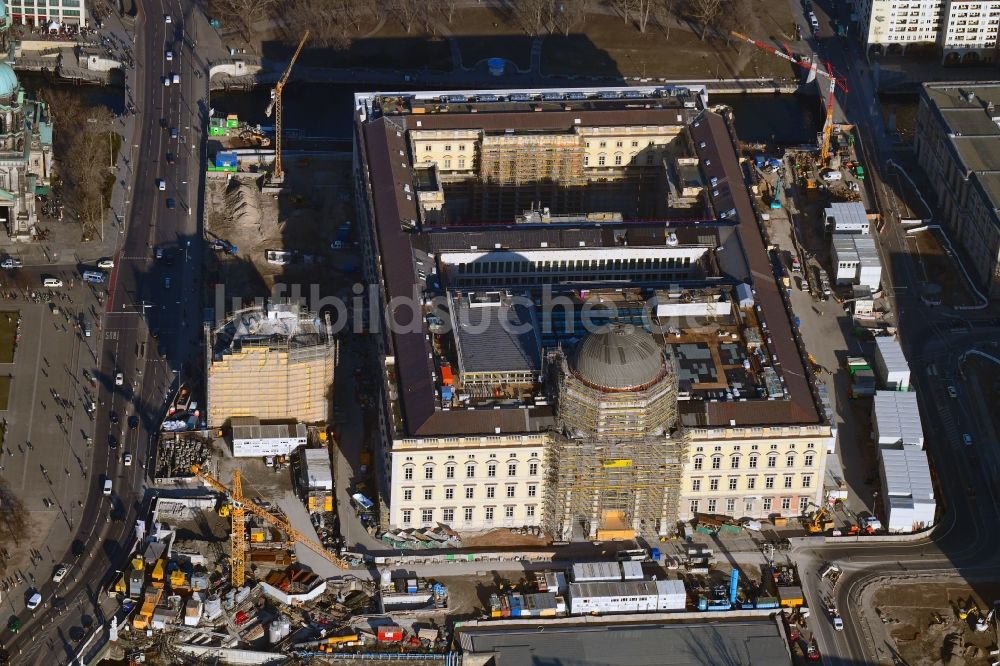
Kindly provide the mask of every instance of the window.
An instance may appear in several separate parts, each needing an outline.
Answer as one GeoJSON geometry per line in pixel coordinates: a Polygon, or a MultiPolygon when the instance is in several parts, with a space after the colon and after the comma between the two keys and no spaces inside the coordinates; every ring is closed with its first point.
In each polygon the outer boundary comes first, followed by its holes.
{"type": "Polygon", "coordinates": [[[717,500],[713,499],[708,500],[707,511],[710,513],[715,513],[717,509],[717,500]]]}
{"type": "Polygon", "coordinates": [[[751,476],[747,478],[747,489],[750,490],[754,490],[756,485],[756,477],[751,476]]]}
{"type": "Polygon", "coordinates": [[[511,505],[507,505],[506,507],[505,505],[505,518],[506,518],[510,519],[514,517],[514,513],[515,507],[511,505]]]}
{"type": "Polygon", "coordinates": [[[433,499],[433,489],[431,488],[425,488],[423,491],[423,497],[425,501],[429,501],[433,499]]]}
{"type": "Polygon", "coordinates": [[[794,467],[795,465],[795,453],[791,453],[786,456],[786,466],[789,467],[794,467]]]}
{"type": "Polygon", "coordinates": [[[703,467],[703,458],[699,456],[694,459],[694,470],[701,470],[703,467]]]}
{"type": "Polygon", "coordinates": [[[765,489],[774,489],[775,478],[774,476],[765,476],[765,489]]]}
{"type": "Polygon", "coordinates": [[[638,147],[638,141],[632,141],[631,144],[632,147],[638,147]]]}
{"type": "Polygon", "coordinates": [[[768,456],[767,461],[767,468],[775,468],[777,463],[777,456],[772,454],[768,456]]]}
{"type": "Polygon", "coordinates": [[[408,509],[402,510],[402,523],[405,525],[411,524],[412,518],[412,510],[408,509]]]}
{"type": "Polygon", "coordinates": [[[486,495],[487,499],[491,499],[495,498],[495,494],[496,488],[495,486],[488,486],[486,490],[487,494],[486,495]]]}
{"type": "Polygon", "coordinates": [[[599,143],[599,147],[601,148],[605,148],[606,146],[606,141],[600,141],[599,143]]]}
{"type": "Polygon", "coordinates": [[[691,500],[690,505],[690,513],[697,513],[699,510],[699,500],[691,500]]]}
{"type": "Polygon", "coordinates": [[[758,461],[758,456],[756,455],[750,455],[749,458],[749,468],[754,469],[758,468],[757,467],[758,461]]]}
{"type": "Polygon", "coordinates": [[[465,151],[466,146],[464,145],[466,144],[459,144],[458,147],[458,151],[460,152],[465,151]]]}
{"type": "Polygon", "coordinates": [[[403,494],[403,500],[406,501],[411,501],[413,492],[412,489],[404,489],[403,494]]]}
{"type": "Polygon", "coordinates": [[[469,522],[473,520],[473,513],[474,509],[471,507],[464,507],[464,521],[469,522]]]}
{"type": "Polygon", "coordinates": [[[434,468],[432,467],[425,467],[425,480],[432,480],[434,475],[434,468]]]}
{"type": "Polygon", "coordinates": [[[598,165],[600,166],[604,166],[606,161],[606,157],[603,153],[598,156],[598,165]]]}
{"type": "Polygon", "coordinates": [[[809,502],[809,497],[801,497],[799,503],[799,512],[803,514],[806,512],[809,502]]]}
{"type": "Polygon", "coordinates": [[[803,475],[802,478],[801,484],[803,488],[810,488],[811,486],[811,475],[803,475]]]}
{"type": "Polygon", "coordinates": [[[530,462],[529,465],[529,476],[536,476],[538,473],[538,462],[530,462]]]}
{"type": "Polygon", "coordinates": [[[496,477],[497,467],[495,463],[488,464],[487,472],[487,476],[491,478],[496,477]]]}
{"type": "Polygon", "coordinates": [[[494,518],[494,507],[485,507],[485,519],[488,521],[492,521],[494,518]]]}
{"type": "Polygon", "coordinates": [[[450,465],[446,467],[446,478],[449,479],[453,479],[455,475],[455,467],[452,465],[450,465]]]}
{"type": "Polygon", "coordinates": [[[529,518],[534,518],[535,516],[535,505],[527,505],[526,508],[526,517],[529,518]]]}
{"type": "Polygon", "coordinates": [[[533,484],[529,484],[527,488],[527,497],[536,497],[537,493],[537,485],[533,484]]]}
{"type": "Polygon", "coordinates": [[[783,489],[792,489],[794,476],[790,475],[785,475],[783,481],[783,489]]]}
{"type": "Polygon", "coordinates": [[[813,454],[806,454],[804,457],[804,466],[807,467],[812,467],[814,458],[813,454]]]}
{"type": "Polygon", "coordinates": [[[446,152],[450,152],[452,148],[453,147],[449,144],[446,144],[444,147],[444,151],[446,152]]]}
{"type": "Polygon", "coordinates": [[[468,464],[470,465],[466,465],[466,477],[469,478],[473,478],[475,475],[475,465],[473,464],[468,464]]]}
{"type": "Polygon", "coordinates": [[[620,148],[623,146],[623,142],[620,140],[616,142],[616,147],[620,148]]]}
{"type": "Polygon", "coordinates": [[[446,488],[445,491],[445,498],[446,500],[450,500],[454,499],[454,488],[446,488]]]}
{"type": "Polygon", "coordinates": [[[584,166],[589,166],[590,164],[589,155],[585,155],[584,158],[584,166]]]}
{"type": "Polygon", "coordinates": [[[745,499],[744,504],[744,513],[748,515],[752,515],[754,508],[754,501],[750,499],[745,499]]]}
{"type": "Polygon", "coordinates": [[[404,469],[404,480],[412,480],[413,478],[413,469],[412,467],[408,467],[404,469]]]}
{"type": "Polygon", "coordinates": [[[427,523],[433,521],[433,509],[422,509],[421,512],[422,522],[427,523]]]}
{"type": "Polygon", "coordinates": [[[718,489],[719,483],[719,479],[717,478],[712,478],[714,479],[710,479],[710,488],[709,486],[710,491],[717,491],[718,489]]]}
{"type": "Polygon", "coordinates": [[[464,169],[465,167],[465,159],[463,158],[459,158],[458,161],[458,168],[460,169],[464,169]]]}
{"type": "Polygon", "coordinates": [[[712,469],[717,470],[721,468],[721,456],[712,456],[712,469]]]}
{"type": "Polygon", "coordinates": [[[621,165],[622,163],[622,155],[620,154],[616,154],[614,160],[615,165],[621,165]]]}
{"type": "Polygon", "coordinates": [[[735,511],[736,500],[734,498],[730,498],[726,500],[726,514],[733,514],[735,511]]]}
{"type": "Polygon", "coordinates": [[[468,499],[473,499],[474,497],[474,487],[466,487],[465,490],[465,498],[468,499]]]}
{"type": "Polygon", "coordinates": [[[763,510],[766,511],[771,511],[772,507],[772,498],[764,498],[763,501],[763,510]]]}
{"type": "Polygon", "coordinates": [[[443,509],[443,513],[442,518],[444,522],[450,522],[454,521],[454,509],[446,508],[448,509],[443,509]]]}
{"type": "Polygon", "coordinates": [[[509,498],[513,498],[515,495],[516,486],[512,485],[508,485],[507,487],[506,485],[506,497],[509,498]]]}
{"type": "Polygon", "coordinates": [[[516,476],[517,472],[517,463],[509,463],[507,466],[507,476],[516,476]]]}
{"type": "Polygon", "coordinates": [[[784,511],[790,510],[791,504],[791,499],[789,498],[782,498],[781,503],[781,509],[784,511]]]}
{"type": "Polygon", "coordinates": [[[734,456],[730,459],[731,461],[731,469],[739,469],[740,465],[740,457],[738,456],[734,456]]]}
{"type": "Polygon", "coordinates": [[[693,479],[692,482],[692,491],[695,492],[700,492],[701,488],[701,479],[693,479]]]}
{"type": "Polygon", "coordinates": [[[446,158],[443,160],[444,164],[444,168],[446,169],[450,169],[451,167],[451,160],[450,158],[446,158]]]}
{"type": "Polygon", "coordinates": [[[428,152],[432,150],[432,146],[429,144],[428,144],[424,146],[425,152],[428,152]]]}
{"type": "Polygon", "coordinates": [[[728,487],[731,492],[737,490],[738,484],[738,477],[732,477],[728,479],[728,487]]]}

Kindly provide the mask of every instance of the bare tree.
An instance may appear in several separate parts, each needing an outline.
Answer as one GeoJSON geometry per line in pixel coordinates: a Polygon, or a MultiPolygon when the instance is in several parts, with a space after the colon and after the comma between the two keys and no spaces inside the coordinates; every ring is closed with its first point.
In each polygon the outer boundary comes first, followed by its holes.
{"type": "Polygon", "coordinates": [[[646,32],[649,19],[654,7],[659,3],[659,0],[637,0],[635,5],[637,18],[637,24],[640,32],[645,33],[646,32]]]}
{"type": "Polygon", "coordinates": [[[0,523],[4,527],[0,532],[0,542],[5,542],[9,539],[16,543],[25,536],[27,529],[27,512],[20,498],[15,495],[6,480],[0,478],[0,523]]]}
{"type": "Polygon", "coordinates": [[[719,18],[722,13],[723,8],[723,4],[722,0],[688,0],[688,11],[693,19],[700,25],[700,39],[704,41],[710,28],[714,27],[719,18]]]}
{"type": "Polygon", "coordinates": [[[277,0],[217,0],[219,9],[227,15],[235,17],[239,23],[241,35],[249,42],[254,33],[253,28],[254,23],[265,16],[270,8],[277,4],[277,0]]]}
{"type": "Polygon", "coordinates": [[[626,25],[629,23],[632,10],[637,0],[610,0],[611,7],[621,15],[626,25]]]}
{"type": "Polygon", "coordinates": [[[412,33],[413,28],[421,19],[426,12],[426,4],[421,0],[390,0],[390,6],[391,10],[398,19],[408,34],[412,33]]]}
{"type": "Polygon", "coordinates": [[[670,29],[676,13],[677,5],[677,0],[660,0],[654,10],[656,19],[663,27],[665,31],[665,38],[669,40],[670,36],[670,29]]]}
{"type": "Polygon", "coordinates": [[[460,3],[460,0],[442,0],[441,6],[443,15],[450,26],[453,22],[454,14],[460,3]]]}
{"type": "Polygon", "coordinates": [[[534,36],[542,34],[553,13],[555,6],[554,0],[513,0],[511,8],[513,15],[516,21],[527,34],[534,36]]]}
{"type": "Polygon", "coordinates": [[[564,36],[568,36],[573,28],[581,23],[592,9],[591,0],[570,0],[559,3],[552,18],[556,27],[563,32],[564,36]]]}

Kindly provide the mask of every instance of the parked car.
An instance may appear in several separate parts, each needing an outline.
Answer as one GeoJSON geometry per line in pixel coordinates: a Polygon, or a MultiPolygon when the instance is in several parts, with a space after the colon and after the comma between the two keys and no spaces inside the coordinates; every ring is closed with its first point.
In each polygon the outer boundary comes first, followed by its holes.
{"type": "Polygon", "coordinates": [[[60,583],[64,579],[68,572],[68,567],[65,565],[60,565],[56,570],[51,580],[55,583],[60,583]]]}
{"type": "Polygon", "coordinates": [[[31,596],[27,602],[26,607],[29,610],[35,610],[41,605],[42,601],[42,596],[38,591],[31,595],[31,596]]]}
{"type": "Polygon", "coordinates": [[[97,263],[97,267],[103,269],[110,269],[114,267],[114,260],[109,258],[105,258],[98,261],[97,263]]]}

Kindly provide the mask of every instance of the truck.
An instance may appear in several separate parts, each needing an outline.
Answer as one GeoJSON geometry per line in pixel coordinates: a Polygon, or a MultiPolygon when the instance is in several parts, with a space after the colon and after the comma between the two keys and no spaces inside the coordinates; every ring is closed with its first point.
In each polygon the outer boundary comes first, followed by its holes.
{"type": "Polygon", "coordinates": [[[222,239],[214,239],[209,243],[209,247],[213,250],[223,252],[230,255],[237,255],[237,246],[222,239]]]}
{"type": "Polygon", "coordinates": [[[854,176],[859,180],[865,180],[865,171],[863,165],[860,163],[856,163],[853,168],[854,176]]]}

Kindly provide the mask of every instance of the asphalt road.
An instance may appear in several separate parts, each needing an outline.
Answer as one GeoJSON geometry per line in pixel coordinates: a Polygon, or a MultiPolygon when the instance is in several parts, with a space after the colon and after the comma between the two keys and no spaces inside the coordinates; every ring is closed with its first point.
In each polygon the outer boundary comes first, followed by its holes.
{"type": "Polygon", "coordinates": [[[127,232],[111,276],[97,380],[98,408],[91,467],[93,475],[75,542],[64,559],[72,561],[75,550],[84,552],[83,564],[59,585],[48,582],[40,588],[46,602],[33,614],[25,614],[20,634],[5,634],[5,648],[15,663],[68,663],[75,655],[78,639],[107,620],[114,607],[101,592],[123,566],[137,517],[142,514],[155,437],[170,393],[185,362],[191,357],[200,329],[200,270],[202,249],[198,227],[201,130],[208,90],[204,61],[194,56],[197,34],[209,29],[203,16],[178,0],[145,0],[136,23],[135,72],[131,77],[138,114],[129,160],[133,196],[127,218],[127,232]],[[102,473],[113,481],[112,496],[102,495],[102,473]],[[181,83],[163,86],[162,78],[178,72],[181,83]],[[64,609],[53,608],[51,601],[56,594],[67,602],[64,609]],[[123,453],[130,452],[135,460],[130,468],[123,465],[123,453]],[[160,192],[155,185],[158,178],[166,181],[166,189],[160,192]],[[155,248],[164,248],[164,259],[155,259],[155,248]],[[129,416],[138,416],[137,427],[129,428],[129,416]],[[173,50],[173,60],[166,61],[165,51],[173,50]],[[116,373],[122,373],[122,386],[116,385],[116,373]],[[171,138],[169,127],[177,128],[177,138],[171,138]],[[167,163],[167,152],[174,156],[174,164],[167,163]],[[164,14],[171,14],[172,22],[166,24],[164,14]],[[118,414],[117,423],[112,423],[111,412],[118,414]]]}
{"type": "MultiPolygon", "coordinates": [[[[906,246],[905,235],[892,204],[894,198],[885,182],[893,147],[882,120],[879,102],[869,69],[855,41],[848,44],[833,37],[829,18],[835,16],[845,23],[847,10],[842,3],[813,5],[822,25],[818,38],[809,38],[810,45],[841,74],[847,76],[849,95],[838,98],[845,120],[857,125],[862,136],[861,157],[869,176],[866,186],[875,197],[886,223],[878,237],[883,264],[883,287],[892,296],[901,339],[911,366],[911,382],[918,394],[927,449],[938,479],[945,511],[931,537],[910,543],[853,543],[807,546],[792,553],[799,567],[807,600],[815,611],[808,626],[817,638],[824,664],[849,665],[891,662],[896,657],[882,639],[882,625],[874,613],[862,611],[871,602],[863,593],[874,584],[883,587],[902,581],[938,580],[953,576],[973,581],[985,574],[995,574],[999,565],[996,498],[1000,493],[994,481],[1000,460],[995,444],[987,446],[985,416],[968,397],[979,389],[966,385],[958,364],[963,351],[979,347],[990,351],[999,334],[986,315],[972,327],[960,324],[981,316],[926,306],[919,297],[923,276],[906,246]],[[845,571],[835,589],[817,573],[825,561],[836,561],[845,571]],[[845,620],[845,630],[837,633],[822,611],[825,600],[834,600],[845,620]],[[965,447],[961,434],[968,433],[982,446],[965,447]],[[957,387],[959,398],[951,399],[946,390],[949,385],[957,387]]],[[[803,35],[810,34],[802,17],[803,35]]]]}

